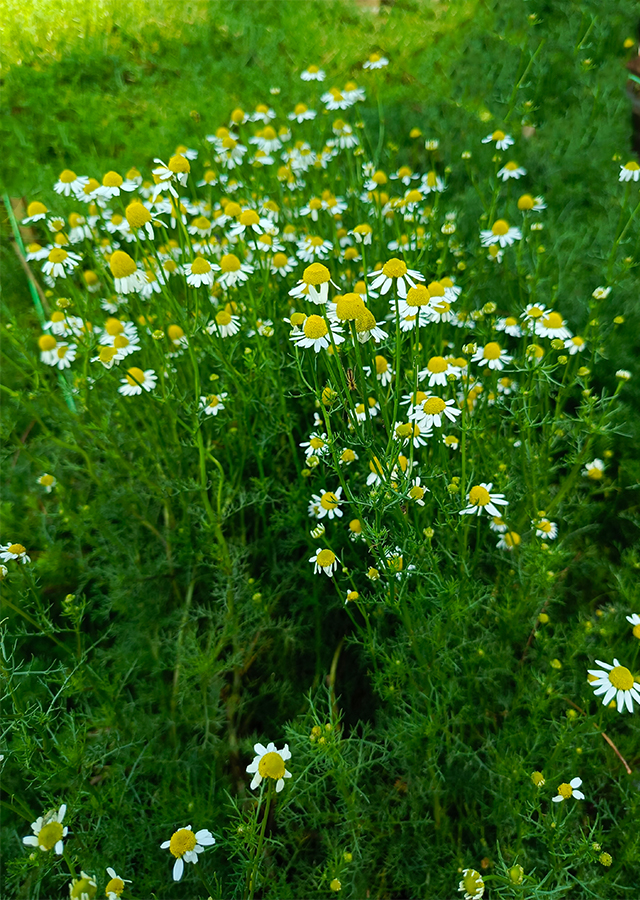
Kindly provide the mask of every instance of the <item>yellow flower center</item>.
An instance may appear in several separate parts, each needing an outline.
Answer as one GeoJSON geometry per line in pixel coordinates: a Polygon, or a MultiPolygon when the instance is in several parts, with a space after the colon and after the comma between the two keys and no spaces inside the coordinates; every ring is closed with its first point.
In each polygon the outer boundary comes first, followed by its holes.
{"type": "Polygon", "coordinates": [[[602,479],[603,475],[603,471],[599,468],[595,466],[593,466],[588,469],[588,477],[593,480],[598,480],[602,479]]]}
{"type": "Polygon", "coordinates": [[[408,289],[406,300],[407,305],[416,308],[426,306],[428,305],[431,297],[430,290],[425,286],[420,284],[408,289]]]}
{"type": "MultiPolygon", "coordinates": [[[[329,567],[334,563],[336,558],[334,552],[328,549],[324,549],[317,555],[317,564],[321,567],[329,567]]],[[[283,766],[284,769],[284,763],[283,766]]]]}
{"type": "Polygon", "coordinates": [[[476,870],[468,870],[462,879],[462,883],[466,892],[473,897],[480,896],[480,890],[484,884],[482,877],[476,870]]]}
{"type": "Polygon", "coordinates": [[[518,208],[523,211],[531,210],[535,203],[534,199],[530,194],[525,194],[520,197],[517,204],[518,208]]]}
{"type": "Polygon", "coordinates": [[[191,270],[192,274],[204,274],[211,271],[211,266],[209,262],[203,257],[197,257],[191,265],[191,270]]]}
{"type": "Polygon", "coordinates": [[[27,209],[27,213],[28,217],[45,214],[47,211],[47,207],[42,203],[38,201],[33,201],[28,205],[27,209]]]}
{"type": "Polygon", "coordinates": [[[75,181],[77,177],[75,172],[71,170],[65,169],[60,174],[59,178],[60,182],[65,183],[71,183],[75,181]]]}
{"type": "Polygon", "coordinates": [[[635,625],[632,632],[634,636],[638,639],[640,639],[640,623],[635,625]]]}
{"type": "Polygon", "coordinates": [[[423,402],[423,411],[428,415],[433,415],[440,414],[445,409],[446,405],[445,401],[438,397],[431,397],[423,402]]]}
{"type": "Polygon", "coordinates": [[[105,889],[105,893],[107,896],[111,893],[115,893],[119,897],[124,889],[124,881],[118,877],[114,877],[107,884],[105,889]]]}
{"type": "Polygon", "coordinates": [[[116,354],[118,348],[116,347],[114,342],[114,347],[107,347],[105,346],[101,347],[98,354],[100,362],[105,363],[111,362],[116,354]]]}
{"type": "Polygon", "coordinates": [[[126,377],[128,382],[132,386],[141,385],[144,383],[145,379],[144,371],[137,367],[133,367],[128,370],[126,377]]]}
{"type": "Polygon", "coordinates": [[[136,270],[136,265],[131,256],[125,252],[117,249],[112,255],[109,263],[111,272],[114,278],[118,279],[127,277],[133,274],[136,270]]]}
{"type": "Polygon", "coordinates": [[[630,161],[624,165],[624,168],[629,171],[637,171],[640,169],[640,165],[636,162],[634,161],[630,161]]]}
{"type": "Polygon", "coordinates": [[[558,795],[562,796],[565,800],[571,797],[573,793],[573,789],[570,784],[566,783],[562,783],[558,788],[558,795]]]}
{"type": "Polygon", "coordinates": [[[120,187],[123,182],[123,178],[119,174],[114,171],[108,171],[104,176],[102,181],[102,185],[110,187],[112,186],[116,187],[120,187]]]}
{"type": "Polygon", "coordinates": [[[404,198],[406,203],[419,203],[423,198],[423,196],[419,190],[413,189],[407,193],[406,197],[404,198]]]}
{"type": "Polygon", "coordinates": [[[239,204],[233,201],[229,201],[224,208],[225,214],[230,217],[236,217],[241,214],[242,210],[239,204]]]}
{"type": "Polygon", "coordinates": [[[57,343],[56,339],[51,335],[46,334],[41,336],[38,340],[38,345],[41,351],[45,352],[54,349],[57,343]]]}
{"type": "Polygon", "coordinates": [[[311,315],[304,322],[303,330],[306,337],[315,340],[325,336],[328,334],[328,329],[325,320],[321,316],[315,315],[311,315]]]}
{"type": "Polygon", "coordinates": [[[428,372],[436,373],[440,373],[445,372],[448,367],[448,363],[442,356],[431,357],[427,365],[428,372]]]}
{"type": "Polygon", "coordinates": [[[216,314],[216,321],[219,326],[228,326],[232,321],[232,315],[226,310],[222,310],[216,314]]]}
{"type": "Polygon", "coordinates": [[[123,334],[119,334],[114,338],[114,342],[113,346],[116,350],[125,348],[129,346],[130,342],[128,338],[123,334]]]}
{"type": "Polygon", "coordinates": [[[320,502],[322,507],[327,510],[331,510],[336,508],[339,506],[339,502],[334,492],[327,492],[322,495],[320,502]]]}
{"type": "Polygon", "coordinates": [[[428,187],[434,188],[437,183],[437,177],[435,171],[428,172],[426,182],[428,187]]]}
{"type": "Polygon", "coordinates": [[[504,542],[508,547],[513,548],[519,545],[521,541],[520,537],[517,533],[513,532],[507,532],[504,536],[504,542]]]}
{"type": "Polygon", "coordinates": [[[287,255],[281,252],[279,252],[274,255],[273,259],[273,263],[274,267],[278,268],[282,268],[286,266],[288,262],[287,255]]]}
{"type": "Polygon", "coordinates": [[[492,136],[492,140],[497,141],[503,141],[506,136],[504,132],[500,130],[497,130],[493,132],[492,136]]]}
{"type": "Polygon", "coordinates": [[[377,355],[375,358],[376,371],[378,375],[384,374],[388,370],[389,366],[387,360],[383,356],[377,355]]]}
{"type": "Polygon", "coordinates": [[[23,545],[15,543],[17,544],[11,544],[8,548],[8,552],[18,555],[26,552],[26,548],[23,545]]]}
{"type": "Polygon", "coordinates": [[[68,254],[64,249],[59,248],[55,248],[49,252],[48,260],[53,263],[61,263],[67,258],[68,254]]]}
{"type": "Polygon", "coordinates": [[[483,355],[484,359],[492,360],[499,359],[501,354],[501,349],[498,343],[494,342],[490,342],[485,345],[483,355]]]}
{"type": "Polygon", "coordinates": [[[212,408],[217,406],[220,402],[219,398],[215,395],[209,395],[207,398],[207,406],[212,408]]]}
{"type": "Polygon", "coordinates": [[[306,71],[310,74],[317,74],[319,71],[319,67],[315,65],[310,65],[306,71]]]}
{"type": "Polygon", "coordinates": [[[268,106],[264,104],[258,104],[255,109],[256,112],[263,114],[268,112],[268,106]]]}
{"type": "Polygon", "coordinates": [[[239,220],[241,225],[248,226],[252,226],[259,223],[259,217],[257,213],[253,210],[247,210],[241,214],[239,220]]]}
{"type": "Polygon", "coordinates": [[[325,441],[316,436],[311,438],[309,443],[312,448],[316,450],[320,449],[325,446],[325,441]]]}
{"type": "Polygon", "coordinates": [[[184,336],[184,332],[182,328],[177,325],[173,324],[168,327],[167,332],[169,338],[173,341],[178,340],[184,336]]]}
{"type": "MultiPolygon", "coordinates": [[[[38,834],[38,845],[48,851],[52,849],[63,836],[63,827],[58,821],[45,824],[38,834]]],[[[13,546],[22,547],[20,545],[11,545],[13,546]]],[[[24,551],[24,547],[20,548],[24,551]]]]}
{"type": "Polygon", "coordinates": [[[190,173],[190,163],[183,155],[177,155],[170,158],[168,165],[169,170],[175,174],[182,173],[190,173]]]}
{"type": "Polygon", "coordinates": [[[370,331],[376,326],[376,320],[372,313],[367,308],[363,308],[356,318],[355,323],[357,333],[362,333],[370,331]]]}
{"type": "Polygon", "coordinates": [[[196,839],[194,833],[189,829],[183,828],[174,833],[171,838],[169,849],[172,855],[177,858],[181,857],[187,852],[192,850],[196,845],[196,839]]]}
{"type": "Polygon", "coordinates": [[[492,228],[492,233],[496,236],[501,236],[506,235],[509,229],[509,225],[507,221],[500,219],[495,222],[492,228]]]}
{"type": "Polygon", "coordinates": [[[359,597],[359,592],[355,591],[349,591],[346,598],[347,602],[351,602],[357,600],[359,597]]]}
{"type": "Polygon", "coordinates": [[[634,679],[629,669],[623,666],[617,666],[609,672],[609,680],[614,687],[619,690],[628,691],[632,689],[634,684],[634,679]]]}
{"type": "Polygon", "coordinates": [[[239,258],[233,254],[226,254],[221,258],[220,263],[221,269],[223,273],[235,272],[240,270],[241,266],[239,258]]]}
{"type": "Polygon", "coordinates": [[[480,485],[472,486],[472,488],[469,493],[469,501],[471,505],[482,506],[486,506],[491,501],[490,495],[486,488],[480,485]]]}
{"type": "Polygon", "coordinates": [[[336,315],[341,321],[354,320],[362,313],[365,308],[364,302],[358,293],[349,293],[336,299],[336,315]]]}
{"type": "Polygon", "coordinates": [[[200,216],[193,220],[192,225],[197,229],[202,231],[206,231],[210,228],[211,224],[210,220],[204,216],[200,216]]]}
{"type": "Polygon", "coordinates": [[[425,491],[422,487],[418,485],[414,485],[409,492],[409,496],[414,500],[418,500],[423,499],[425,491]]]}
{"type": "Polygon", "coordinates": [[[362,526],[360,520],[354,519],[349,522],[349,528],[352,533],[356,534],[360,534],[362,531],[362,526]]]}
{"type": "Polygon", "coordinates": [[[40,479],[40,483],[44,486],[52,486],[55,480],[53,475],[48,474],[44,474],[40,479]]]}
{"type": "Polygon", "coordinates": [[[407,272],[407,267],[403,260],[392,258],[385,263],[382,269],[384,275],[390,278],[398,278],[404,276],[407,272]]]}
{"type": "Polygon", "coordinates": [[[556,312],[552,312],[545,316],[542,320],[542,325],[547,328],[552,329],[560,329],[563,325],[563,320],[560,314],[556,312]]]}
{"type": "Polygon", "coordinates": [[[510,161],[505,166],[506,169],[510,171],[514,171],[518,168],[518,164],[516,162],[510,161]]]}

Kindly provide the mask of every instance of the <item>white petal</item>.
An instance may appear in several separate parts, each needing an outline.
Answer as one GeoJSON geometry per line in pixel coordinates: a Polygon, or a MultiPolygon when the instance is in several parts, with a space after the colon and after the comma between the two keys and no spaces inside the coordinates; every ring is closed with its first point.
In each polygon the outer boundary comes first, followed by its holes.
{"type": "Polygon", "coordinates": [[[38,839],[35,835],[31,835],[23,838],[23,845],[38,847],[38,839]]]}
{"type": "Polygon", "coordinates": [[[267,746],[267,752],[277,752],[276,745],[272,742],[270,742],[267,746]]]}
{"type": "Polygon", "coordinates": [[[573,795],[576,799],[581,800],[585,799],[585,795],[582,792],[578,790],[574,790],[573,795]]]}
{"type": "Polygon", "coordinates": [[[624,695],[625,702],[627,708],[630,713],[633,713],[633,701],[631,695],[631,693],[627,691],[624,695]]]}
{"type": "Polygon", "coordinates": [[[596,663],[604,669],[608,671],[611,671],[614,667],[600,660],[596,659],[596,663]]]}
{"type": "Polygon", "coordinates": [[[200,829],[195,835],[197,841],[203,845],[207,846],[215,844],[215,839],[210,832],[206,829],[200,829]]]}
{"type": "Polygon", "coordinates": [[[562,802],[564,799],[565,798],[561,795],[557,795],[552,798],[553,802],[562,802]]]}
{"type": "Polygon", "coordinates": [[[62,855],[64,850],[63,840],[59,840],[55,845],[54,848],[54,852],[58,855],[62,855]]]}
{"type": "Polygon", "coordinates": [[[164,841],[160,846],[160,849],[165,849],[169,848],[170,844],[170,840],[166,840],[168,841],[164,841]]]}
{"type": "Polygon", "coordinates": [[[178,882],[181,878],[183,873],[184,867],[184,863],[182,858],[177,858],[174,865],[173,870],[173,880],[178,882]]]}
{"type": "Polygon", "coordinates": [[[276,792],[278,793],[282,791],[284,787],[284,780],[281,778],[277,781],[276,786],[276,792]]]}
{"type": "Polygon", "coordinates": [[[115,878],[118,876],[117,875],[114,869],[110,867],[107,867],[106,870],[110,877],[111,878],[115,878]]]}
{"type": "Polygon", "coordinates": [[[582,779],[578,777],[572,779],[569,783],[572,788],[578,788],[580,787],[582,783],[582,779]]]}
{"type": "MultiPolygon", "coordinates": [[[[254,752],[260,756],[264,755],[269,751],[260,743],[256,743],[254,746],[254,752]]],[[[316,552],[320,552],[319,550],[316,552]]]]}
{"type": "Polygon", "coordinates": [[[250,787],[251,789],[255,789],[261,782],[262,781],[262,777],[259,772],[256,772],[251,782],[250,787]]]}
{"type": "Polygon", "coordinates": [[[248,773],[253,773],[258,771],[259,762],[261,758],[257,757],[245,768],[248,773]]]}
{"type": "Polygon", "coordinates": [[[616,689],[614,686],[610,686],[608,690],[603,699],[603,705],[607,705],[616,694],[616,689]]]}
{"type": "Polygon", "coordinates": [[[59,809],[57,817],[57,821],[61,824],[63,820],[66,813],[67,808],[66,804],[62,804],[59,809]]]}
{"type": "Polygon", "coordinates": [[[624,695],[624,691],[618,689],[617,696],[617,709],[619,713],[622,713],[624,706],[625,702],[624,695]]]}
{"type": "MultiPolygon", "coordinates": [[[[291,757],[291,753],[288,747],[288,744],[285,744],[280,754],[281,758],[285,761],[289,760],[291,757]]],[[[343,487],[339,487],[335,493],[338,498],[343,487]]]]}
{"type": "Polygon", "coordinates": [[[197,863],[197,854],[194,846],[194,849],[185,851],[182,858],[185,862],[192,863],[197,863]]]}

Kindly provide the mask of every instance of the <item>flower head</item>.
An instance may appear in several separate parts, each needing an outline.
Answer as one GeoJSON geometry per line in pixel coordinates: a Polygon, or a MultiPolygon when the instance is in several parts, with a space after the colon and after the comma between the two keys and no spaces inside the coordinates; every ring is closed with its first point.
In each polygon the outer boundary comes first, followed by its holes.
{"type": "Polygon", "coordinates": [[[183,874],[185,862],[196,864],[198,860],[198,854],[203,852],[205,846],[215,845],[215,839],[207,829],[203,829],[193,834],[191,824],[174,832],[170,840],[164,842],[160,845],[161,849],[168,849],[175,858],[173,869],[173,881],[179,881],[183,874]]]}
{"type": "Polygon", "coordinates": [[[22,544],[16,543],[9,543],[5,545],[0,545],[0,557],[3,561],[16,560],[23,564],[30,562],[30,558],[27,554],[26,549],[22,544]]]}
{"type": "Polygon", "coordinates": [[[501,514],[497,506],[508,506],[508,501],[504,499],[504,494],[498,493],[491,493],[492,487],[492,483],[481,483],[472,487],[467,496],[469,505],[458,513],[461,515],[470,514],[475,514],[480,515],[484,509],[488,515],[500,518],[501,514]]]}
{"type": "Polygon", "coordinates": [[[590,682],[596,696],[603,695],[603,705],[607,705],[612,699],[616,699],[618,713],[622,713],[625,707],[631,714],[633,710],[633,700],[640,704],[640,684],[636,682],[633,675],[629,669],[621,665],[615,657],[612,665],[596,659],[596,663],[602,668],[597,670],[589,670],[589,675],[595,677],[590,682]]]}
{"type": "Polygon", "coordinates": [[[107,867],[106,870],[110,878],[105,889],[107,900],[118,900],[124,889],[125,883],[131,883],[131,881],[123,878],[116,874],[115,870],[111,867],[107,867]]]}
{"type": "Polygon", "coordinates": [[[66,805],[62,804],[57,811],[53,810],[38,818],[31,825],[33,834],[23,838],[23,843],[27,846],[39,847],[41,851],[46,852],[52,849],[58,855],[63,854],[63,839],[67,834],[68,828],[62,824],[66,811],[66,805]]]}
{"type": "Polygon", "coordinates": [[[462,874],[463,876],[458,888],[459,892],[463,892],[464,900],[480,900],[484,893],[484,882],[480,873],[473,869],[464,869],[462,874]]]}
{"type": "Polygon", "coordinates": [[[580,800],[585,799],[585,795],[578,789],[582,783],[582,779],[578,777],[572,779],[569,783],[563,783],[559,786],[557,795],[552,798],[553,802],[561,802],[573,796],[576,799],[580,800]]]}
{"type": "Polygon", "coordinates": [[[292,756],[286,743],[282,750],[277,750],[276,745],[271,742],[265,747],[259,742],[254,745],[255,758],[247,767],[246,771],[254,776],[250,785],[251,789],[258,787],[264,778],[273,779],[276,783],[276,792],[281,792],[284,787],[284,779],[291,778],[291,773],[286,770],[285,764],[292,756]]]}
{"type": "Polygon", "coordinates": [[[330,577],[331,577],[337,568],[338,562],[337,558],[334,552],[328,549],[317,548],[315,555],[308,560],[314,563],[314,574],[318,574],[323,571],[330,577]]]}

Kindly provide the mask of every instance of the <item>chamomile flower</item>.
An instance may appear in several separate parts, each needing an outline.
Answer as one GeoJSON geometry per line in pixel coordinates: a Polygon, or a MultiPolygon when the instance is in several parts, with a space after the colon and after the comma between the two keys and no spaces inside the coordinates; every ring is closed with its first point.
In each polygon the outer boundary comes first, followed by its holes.
{"type": "Polygon", "coordinates": [[[16,543],[9,543],[5,545],[0,545],[0,558],[5,562],[12,560],[15,560],[23,564],[30,563],[30,558],[27,554],[26,549],[22,544],[16,543]]]}
{"type": "Polygon", "coordinates": [[[482,139],[483,144],[494,142],[497,150],[506,150],[510,146],[514,144],[513,138],[509,135],[500,130],[496,130],[491,134],[482,139]]]}
{"type": "Polygon", "coordinates": [[[553,339],[555,338],[563,340],[571,338],[571,334],[565,322],[560,314],[554,311],[549,311],[542,317],[535,321],[534,329],[537,336],[553,339]]]}
{"type": "Polygon", "coordinates": [[[508,531],[508,527],[506,523],[502,517],[498,516],[490,517],[489,525],[490,529],[495,532],[499,534],[503,534],[508,531]]]}
{"type": "Polygon", "coordinates": [[[43,220],[45,219],[48,213],[48,208],[41,201],[31,201],[27,207],[27,217],[21,220],[21,224],[24,225],[43,220]]]}
{"type": "Polygon", "coordinates": [[[61,172],[58,180],[53,186],[55,192],[64,196],[76,195],[82,192],[84,188],[89,182],[88,176],[77,176],[72,170],[66,169],[61,172]]]}
{"type": "Polygon", "coordinates": [[[63,855],[63,838],[68,834],[68,828],[62,824],[66,811],[66,805],[62,804],[57,811],[53,810],[38,818],[30,825],[34,834],[23,837],[23,845],[37,847],[44,852],[52,850],[58,855],[63,855]]]}
{"type": "Polygon", "coordinates": [[[234,254],[225,254],[220,259],[220,269],[221,273],[217,278],[218,283],[226,288],[245,283],[254,270],[254,266],[246,262],[241,262],[239,258],[234,254]]]}
{"type": "Polygon", "coordinates": [[[558,528],[557,523],[552,522],[544,517],[540,518],[531,522],[536,531],[536,536],[540,537],[546,540],[556,540],[558,533],[558,528]]]}
{"type": "Polygon", "coordinates": [[[320,494],[314,494],[309,505],[309,514],[318,519],[322,519],[326,516],[331,520],[335,517],[342,517],[343,513],[340,507],[342,490],[341,485],[334,491],[329,491],[321,490],[320,494]]]}
{"type": "Polygon", "coordinates": [[[453,450],[457,450],[459,445],[459,438],[454,435],[443,435],[442,440],[443,444],[449,449],[453,450]]]}
{"type": "Polygon", "coordinates": [[[122,191],[130,192],[136,190],[137,186],[136,181],[126,180],[114,171],[109,171],[104,176],[102,180],[102,184],[95,189],[95,193],[101,197],[107,200],[120,195],[122,191]]]}
{"type": "Polygon", "coordinates": [[[330,329],[325,318],[317,315],[311,315],[306,318],[302,326],[301,333],[297,334],[291,333],[290,338],[297,346],[305,348],[312,348],[317,353],[331,345],[333,335],[333,341],[337,344],[344,342],[340,326],[334,325],[330,329]]]}
{"type": "Polygon", "coordinates": [[[430,431],[434,428],[442,428],[444,424],[444,420],[447,419],[451,422],[455,422],[456,418],[461,415],[461,411],[457,406],[455,400],[451,399],[446,401],[439,397],[435,396],[427,396],[409,414],[410,419],[417,422],[425,431],[430,431]]]}
{"type": "Polygon", "coordinates": [[[128,294],[140,290],[146,282],[146,277],[144,273],[138,269],[136,263],[130,255],[120,250],[116,250],[112,253],[109,263],[110,270],[113,276],[115,289],[118,294],[128,294]]]}
{"type": "Polygon", "coordinates": [[[143,370],[137,367],[131,367],[127,372],[125,378],[121,379],[121,385],[118,389],[118,392],[125,396],[133,396],[141,394],[143,390],[149,392],[155,388],[157,381],[157,377],[153,369],[143,370]]]}
{"type": "Polygon", "coordinates": [[[527,174],[527,170],[517,164],[516,162],[510,161],[498,171],[497,176],[505,182],[511,179],[518,179],[527,174]]]}
{"type": "Polygon", "coordinates": [[[504,499],[504,494],[498,493],[491,493],[492,487],[492,483],[481,483],[472,487],[467,496],[468,506],[464,509],[459,511],[459,515],[474,514],[480,515],[483,510],[490,516],[499,518],[501,514],[498,506],[508,506],[508,501],[504,499]]]}
{"type": "Polygon", "coordinates": [[[205,847],[215,845],[215,839],[207,829],[202,829],[194,834],[190,825],[175,831],[170,840],[165,841],[160,845],[160,849],[168,849],[175,859],[172,873],[174,881],[178,881],[182,878],[185,862],[196,864],[198,860],[198,854],[203,852],[205,847]]]}
{"type": "Polygon", "coordinates": [[[437,385],[446,386],[447,382],[447,378],[450,373],[455,371],[451,364],[441,356],[435,356],[430,358],[425,369],[421,370],[418,374],[418,378],[420,382],[428,379],[428,386],[433,387],[437,385]]]}
{"type": "Polygon", "coordinates": [[[517,319],[511,315],[507,317],[501,318],[496,321],[495,326],[496,330],[501,331],[513,337],[519,337],[522,335],[522,331],[517,319]]]}
{"type": "Polygon", "coordinates": [[[429,489],[422,485],[420,477],[418,475],[411,483],[411,487],[409,491],[409,499],[416,503],[418,506],[425,506],[424,495],[429,492],[429,489]]]}
{"type": "Polygon", "coordinates": [[[393,371],[392,367],[384,356],[376,355],[375,360],[376,378],[380,383],[384,387],[388,386],[391,382],[393,378],[393,371]]]}
{"type": "Polygon", "coordinates": [[[529,194],[523,194],[518,200],[517,205],[519,210],[524,212],[531,211],[542,211],[547,208],[547,206],[542,196],[538,196],[534,197],[529,194]]]}
{"type": "Polygon", "coordinates": [[[425,174],[422,178],[420,184],[420,192],[426,195],[433,193],[443,193],[446,189],[446,185],[443,179],[432,170],[425,174]]]}
{"type": "Polygon", "coordinates": [[[388,336],[387,332],[382,329],[371,312],[365,306],[358,314],[355,319],[355,326],[357,339],[359,343],[365,343],[372,338],[376,344],[387,338],[388,336]]]}
{"type": "Polygon", "coordinates": [[[579,789],[582,784],[582,779],[578,777],[574,777],[569,783],[563,783],[557,788],[558,794],[552,798],[552,802],[561,802],[573,796],[576,799],[581,800],[585,799],[585,795],[579,789]]]}
{"type": "Polygon", "coordinates": [[[297,256],[304,262],[312,263],[315,259],[327,259],[333,248],[333,243],[318,236],[306,235],[303,239],[297,242],[297,256]]]}
{"type": "Polygon", "coordinates": [[[321,100],[325,105],[327,110],[333,111],[336,110],[343,110],[348,108],[354,104],[355,100],[347,96],[337,88],[333,88],[321,95],[321,100]]]}
{"type": "Polygon", "coordinates": [[[43,273],[53,278],[65,278],[68,272],[72,272],[77,266],[81,260],[81,256],[75,253],[66,250],[61,247],[54,247],[48,254],[47,261],[43,264],[42,269],[43,273]]]}
{"type": "Polygon", "coordinates": [[[464,900],[480,900],[484,894],[484,882],[480,873],[473,869],[464,869],[462,873],[462,879],[459,883],[458,891],[464,893],[464,900]]]}
{"type": "Polygon", "coordinates": [[[107,867],[106,871],[110,878],[110,879],[105,888],[105,893],[108,900],[119,900],[126,883],[131,883],[131,880],[125,879],[118,875],[112,867],[107,867]]]}
{"type": "Polygon", "coordinates": [[[584,351],[587,346],[586,341],[580,335],[576,335],[565,340],[564,345],[565,348],[571,356],[584,351]]]}
{"type": "Polygon", "coordinates": [[[516,241],[522,239],[522,233],[520,229],[516,227],[511,227],[507,221],[503,219],[498,219],[490,229],[480,231],[482,247],[486,247],[497,244],[502,248],[512,245],[516,241]]]}
{"type": "Polygon", "coordinates": [[[48,360],[49,365],[57,368],[61,371],[71,366],[77,355],[77,345],[74,343],[70,344],[66,342],[58,342],[54,350],[52,350],[48,360]]]}
{"type": "Polygon", "coordinates": [[[389,65],[389,59],[377,53],[372,53],[363,65],[363,69],[367,69],[371,70],[380,69],[389,65]]]}
{"type": "Polygon", "coordinates": [[[225,409],[224,401],[228,395],[227,391],[220,394],[213,394],[200,397],[200,409],[204,411],[206,415],[211,415],[216,416],[220,411],[225,409]]]}
{"type": "Polygon", "coordinates": [[[506,530],[496,544],[497,549],[512,551],[522,542],[519,534],[513,531],[506,530]]]}
{"type": "Polygon", "coordinates": [[[381,408],[374,397],[368,397],[366,401],[366,408],[364,402],[356,405],[355,407],[356,419],[361,424],[367,421],[368,418],[376,417],[381,408]]]}
{"type": "Polygon", "coordinates": [[[640,639],[640,615],[634,613],[630,616],[626,616],[626,620],[633,626],[633,634],[636,638],[640,639]]]}
{"type": "Polygon", "coordinates": [[[317,548],[315,556],[309,558],[309,562],[314,563],[314,574],[319,574],[323,572],[331,578],[334,572],[337,568],[338,562],[337,558],[334,552],[328,549],[317,548]]]}
{"type": "Polygon", "coordinates": [[[316,65],[310,65],[307,69],[302,72],[300,76],[303,81],[324,81],[325,77],[325,72],[316,65]]]}
{"type": "Polygon", "coordinates": [[[271,273],[276,274],[283,277],[293,271],[297,262],[294,257],[289,257],[286,253],[279,251],[274,254],[271,260],[271,273]]]}
{"type": "Polygon", "coordinates": [[[44,487],[46,492],[50,493],[56,485],[57,481],[55,477],[51,474],[45,473],[38,478],[36,483],[43,487],[44,487]]]}
{"type": "Polygon", "coordinates": [[[88,874],[81,869],[80,878],[74,878],[69,886],[69,894],[70,900],[93,900],[97,891],[97,883],[94,876],[88,874]]]}
{"type": "Polygon", "coordinates": [[[250,786],[251,790],[257,788],[261,783],[263,779],[270,778],[276,782],[276,794],[284,789],[284,780],[293,776],[286,770],[285,763],[292,757],[287,744],[279,751],[271,741],[266,747],[260,743],[254,744],[254,751],[256,755],[251,763],[247,766],[246,771],[253,776],[250,786]]]}
{"type": "Polygon", "coordinates": [[[506,350],[502,349],[497,342],[489,342],[483,347],[479,347],[471,359],[471,362],[476,362],[481,366],[486,366],[490,369],[499,371],[503,369],[505,364],[511,363],[513,357],[507,354],[506,350]]]}
{"type": "Polygon", "coordinates": [[[381,270],[368,273],[370,287],[374,290],[380,289],[380,293],[384,295],[389,292],[395,280],[397,293],[400,298],[405,299],[409,288],[416,288],[416,281],[421,282],[425,280],[423,275],[417,271],[409,269],[404,261],[397,258],[392,258],[383,265],[381,270]]]}
{"type": "Polygon", "coordinates": [[[596,660],[596,664],[602,668],[595,670],[588,670],[593,679],[589,681],[596,696],[603,695],[603,705],[608,705],[611,700],[615,698],[618,712],[622,713],[625,706],[629,713],[633,713],[633,700],[640,704],[640,683],[636,682],[633,675],[629,669],[621,665],[618,660],[614,657],[613,666],[600,660],[596,660]]]}
{"type": "Polygon", "coordinates": [[[232,336],[238,333],[240,329],[240,318],[231,312],[228,307],[217,312],[213,320],[208,325],[206,330],[211,334],[217,333],[220,337],[225,338],[232,336]]]}
{"type": "Polygon", "coordinates": [[[292,121],[295,121],[300,124],[305,121],[314,119],[317,115],[316,111],[308,108],[306,104],[301,102],[296,104],[293,111],[288,114],[287,118],[292,121]]]}
{"type": "Polygon", "coordinates": [[[212,264],[202,256],[198,256],[193,262],[184,265],[184,271],[187,277],[187,284],[193,287],[199,287],[203,285],[210,286],[213,284],[215,271],[220,271],[220,267],[216,264],[212,264]]]}
{"type": "Polygon", "coordinates": [[[521,317],[527,322],[533,323],[533,326],[535,330],[535,323],[544,317],[549,315],[552,311],[546,308],[543,304],[537,303],[529,303],[521,314],[521,317]]]}
{"type": "Polygon", "coordinates": [[[635,161],[633,160],[628,162],[620,167],[619,180],[621,182],[628,182],[632,181],[637,182],[640,180],[640,165],[635,161]]]}
{"type": "Polygon", "coordinates": [[[265,104],[261,103],[256,106],[254,112],[249,116],[250,120],[254,122],[259,121],[263,122],[266,125],[272,120],[276,118],[276,112],[265,104]]]}
{"type": "Polygon", "coordinates": [[[329,451],[329,445],[327,441],[327,434],[314,432],[309,436],[309,441],[300,443],[299,446],[303,448],[307,459],[313,456],[318,458],[326,455],[329,451]]]}
{"type": "Polygon", "coordinates": [[[605,468],[604,463],[601,459],[597,458],[586,464],[582,472],[583,476],[587,477],[593,481],[600,481],[603,477],[605,468]]]}

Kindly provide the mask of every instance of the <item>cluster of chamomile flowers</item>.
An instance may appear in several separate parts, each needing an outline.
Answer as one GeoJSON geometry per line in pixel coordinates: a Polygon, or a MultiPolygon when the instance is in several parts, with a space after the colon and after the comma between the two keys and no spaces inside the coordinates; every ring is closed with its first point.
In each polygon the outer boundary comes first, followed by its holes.
{"type": "MultiPolygon", "coordinates": [[[[254,760],[247,766],[247,772],[253,775],[250,788],[258,788],[266,779],[270,790],[280,793],[284,789],[285,780],[292,777],[285,765],[292,756],[287,743],[280,751],[271,741],[266,747],[259,742],[254,745],[254,760]]],[[[174,860],[172,871],[173,882],[181,881],[187,863],[197,864],[199,855],[207,848],[216,844],[216,839],[207,828],[194,831],[190,824],[176,830],[169,839],[160,843],[160,849],[168,850],[174,860]]],[[[62,825],[68,808],[63,803],[59,808],[48,811],[31,823],[31,833],[23,838],[23,844],[46,853],[53,851],[55,855],[63,856],[65,839],[70,833],[67,825],[62,825]]],[[[70,900],[94,900],[98,887],[96,878],[82,870],[80,876],[73,879],[69,886],[70,900]]],[[[109,877],[105,889],[106,900],[118,900],[131,880],[123,878],[111,867],[107,867],[106,872],[109,877]]]]}

